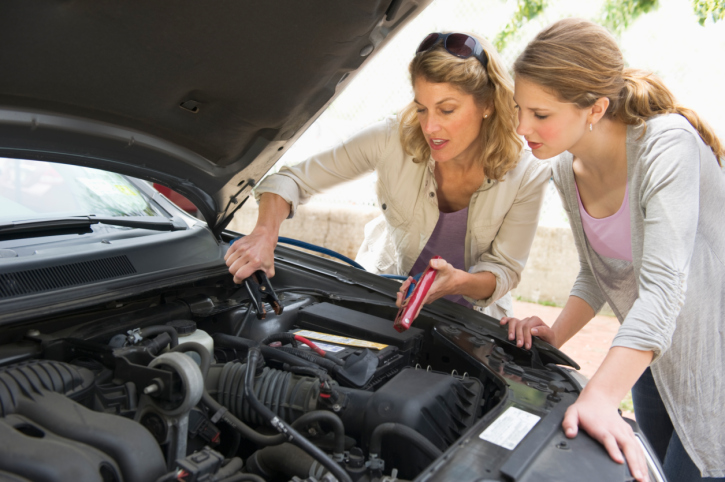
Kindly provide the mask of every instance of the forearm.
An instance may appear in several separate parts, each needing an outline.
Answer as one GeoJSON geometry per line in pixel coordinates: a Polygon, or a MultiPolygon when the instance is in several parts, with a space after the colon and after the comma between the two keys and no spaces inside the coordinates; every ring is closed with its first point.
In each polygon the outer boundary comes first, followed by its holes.
{"type": "Polygon", "coordinates": [[[589,396],[603,397],[609,403],[617,406],[652,361],[653,351],[643,351],[622,347],[613,347],[609,351],[602,364],[584,389],[589,396]]]}
{"type": "Polygon", "coordinates": [[[278,195],[270,192],[265,192],[260,197],[258,217],[254,232],[267,235],[274,238],[275,242],[279,234],[281,224],[289,215],[291,209],[290,205],[285,199],[278,195]]]}
{"type": "Polygon", "coordinates": [[[461,270],[459,276],[456,287],[453,294],[458,294],[470,297],[476,300],[487,299],[494,293],[496,286],[496,277],[490,272],[485,271],[472,274],[461,270]]]}
{"type": "Polygon", "coordinates": [[[595,313],[589,304],[582,299],[576,296],[570,296],[565,306],[552,327],[555,338],[555,346],[559,348],[578,332],[594,317],[595,313]]]}

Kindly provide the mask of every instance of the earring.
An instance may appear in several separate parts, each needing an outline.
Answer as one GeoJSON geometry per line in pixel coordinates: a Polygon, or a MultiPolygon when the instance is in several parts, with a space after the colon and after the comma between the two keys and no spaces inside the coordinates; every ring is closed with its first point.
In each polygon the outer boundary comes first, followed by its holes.
{"type": "Polygon", "coordinates": [[[594,131],[593,130],[593,126],[591,122],[589,128],[590,132],[594,131]]]}
{"type": "Polygon", "coordinates": [[[484,116],[482,117],[487,118],[488,116],[488,114],[484,114],[484,116]]]}

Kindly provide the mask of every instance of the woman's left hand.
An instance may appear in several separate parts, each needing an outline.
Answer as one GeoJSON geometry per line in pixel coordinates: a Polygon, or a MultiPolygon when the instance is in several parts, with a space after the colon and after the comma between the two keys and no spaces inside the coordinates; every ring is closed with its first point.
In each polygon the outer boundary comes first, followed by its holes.
{"type": "Polygon", "coordinates": [[[454,295],[461,294],[459,285],[460,275],[465,273],[464,271],[457,269],[452,265],[440,257],[439,259],[431,259],[429,266],[436,271],[436,276],[434,281],[424,300],[424,304],[428,304],[447,295],[454,295]]]}
{"type": "MultiPolygon", "coordinates": [[[[460,274],[464,272],[455,268],[443,259],[432,259],[429,264],[432,269],[436,270],[436,277],[429,291],[424,299],[423,304],[428,304],[444,296],[452,294],[461,294],[457,292],[458,286],[457,281],[460,274]]],[[[409,277],[401,286],[397,294],[396,305],[400,307],[404,299],[410,285],[413,281],[413,277],[409,277]]]]}
{"type": "Polygon", "coordinates": [[[576,437],[579,427],[583,428],[589,435],[603,445],[611,458],[616,462],[622,464],[626,461],[633,476],[639,482],[649,482],[648,471],[645,455],[630,425],[626,423],[617,411],[617,403],[610,400],[606,393],[598,394],[586,387],[575,403],[567,409],[562,425],[563,430],[568,438],[576,437]]]}

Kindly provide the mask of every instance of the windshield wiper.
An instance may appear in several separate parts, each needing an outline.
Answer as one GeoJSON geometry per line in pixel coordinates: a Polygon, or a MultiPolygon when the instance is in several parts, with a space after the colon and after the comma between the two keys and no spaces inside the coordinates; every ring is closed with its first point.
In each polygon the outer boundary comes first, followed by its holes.
{"type": "Polygon", "coordinates": [[[75,216],[71,217],[54,218],[13,222],[0,225],[0,237],[5,238],[9,235],[57,231],[90,230],[90,226],[96,224],[105,224],[125,227],[147,229],[161,231],[169,231],[185,229],[186,225],[178,225],[167,219],[156,217],[122,217],[100,216],[75,216]]]}

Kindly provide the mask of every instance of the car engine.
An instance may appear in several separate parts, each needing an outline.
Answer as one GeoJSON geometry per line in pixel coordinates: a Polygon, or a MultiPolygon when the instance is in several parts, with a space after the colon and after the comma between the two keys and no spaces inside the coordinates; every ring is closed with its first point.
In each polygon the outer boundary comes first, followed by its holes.
{"type": "Polygon", "coordinates": [[[5,448],[0,455],[0,479],[56,481],[126,481],[347,480],[364,481],[413,479],[465,433],[501,397],[500,384],[465,371],[466,363],[453,363],[424,326],[398,333],[393,328],[394,305],[342,300],[310,288],[280,289],[281,312],[277,315],[268,304],[265,314],[257,313],[251,300],[220,279],[211,284],[178,288],[37,322],[23,332],[8,330],[0,348],[0,429],[5,448]],[[436,363],[434,353],[446,362],[436,363]]]}

